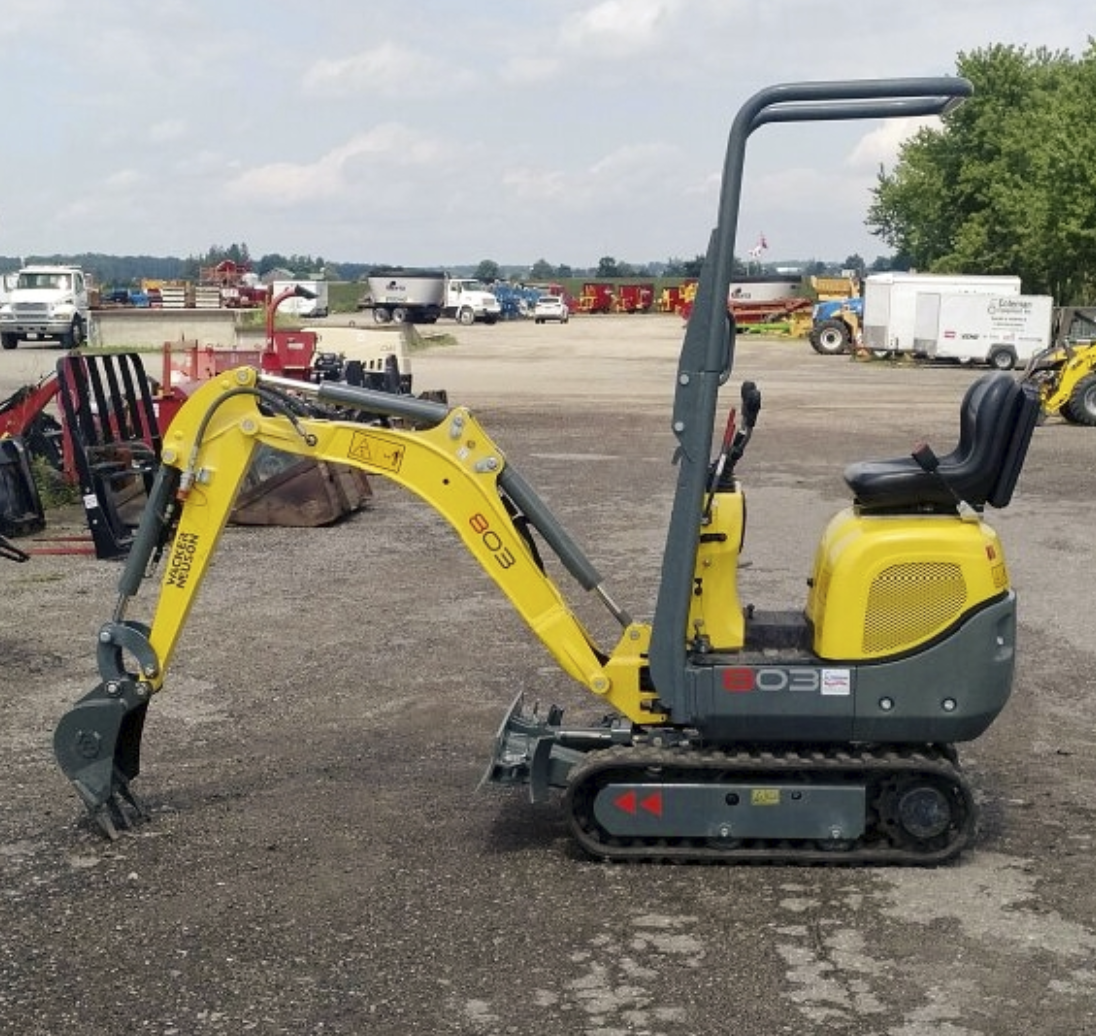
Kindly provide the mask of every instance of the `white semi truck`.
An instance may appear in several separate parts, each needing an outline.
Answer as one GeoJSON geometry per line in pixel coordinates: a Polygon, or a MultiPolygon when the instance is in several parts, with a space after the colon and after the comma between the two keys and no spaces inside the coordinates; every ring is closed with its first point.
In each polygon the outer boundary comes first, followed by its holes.
{"type": "Polygon", "coordinates": [[[978,294],[1002,297],[1021,294],[1020,277],[1003,275],[954,275],[888,272],[869,275],[864,282],[862,346],[874,353],[923,353],[916,343],[916,317],[919,296],[926,293],[941,295],[978,294]]]}
{"type": "Polygon", "coordinates": [[[446,297],[443,315],[455,319],[462,324],[467,325],[477,322],[494,323],[501,317],[501,305],[497,297],[480,281],[472,279],[446,277],[446,297]]]}
{"type": "Polygon", "coordinates": [[[1054,299],[1049,296],[1023,295],[985,295],[977,293],[945,293],[925,292],[918,296],[915,315],[914,352],[935,359],[953,359],[961,362],[986,363],[1000,370],[1009,370],[1026,363],[1032,356],[1051,345],[1054,299]]]}
{"type": "Polygon", "coordinates": [[[367,274],[368,292],[358,308],[372,310],[375,323],[397,322],[433,323],[443,316],[455,319],[462,324],[469,325],[478,321],[493,324],[501,317],[501,305],[496,296],[477,280],[451,277],[442,271],[377,269],[367,274]]]}
{"type": "Polygon", "coordinates": [[[51,340],[59,342],[64,349],[77,348],[86,341],[90,312],[87,278],[78,267],[42,264],[25,266],[19,271],[8,298],[0,307],[0,344],[6,351],[16,348],[20,340],[51,340]]]}

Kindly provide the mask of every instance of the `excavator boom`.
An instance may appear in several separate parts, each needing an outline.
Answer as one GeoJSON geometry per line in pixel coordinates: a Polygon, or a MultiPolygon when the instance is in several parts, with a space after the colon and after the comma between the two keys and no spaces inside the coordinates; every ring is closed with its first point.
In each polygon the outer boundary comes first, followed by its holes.
{"type": "Polygon", "coordinates": [[[112,619],[98,633],[99,684],[63,717],[54,736],[58,761],[105,832],[112,837],[137,805],[128,786],[139,771],[140,736],[149,701],[162,688],[174,651],[219,541],[255,449],[262,444],[290,453],[354,466],[407,487],[447,519],[465,545],[567,674],[633,721],[651,721],[653,693],[641,690],[642,660],[633,647],[648,637],[610,597],[597,570],[467,409],[337,383],[305,384],[241,367],[212,380],[190,398],[173,421],[162,448],[162,462],[119,583],[119,596],[112,619]],[[540,563],[529,529],[535,529],[583,588],[596,592],[624,629],[618,651],[609,654],[600,650],[540,563]],[[149,625],[126,617],[130,606],[149,570],[159,562],[163,568],[155,614],[149,625]],[[373,424],[331,415],[334,406],[384,418],[385,424],[373,424]],[[414,426],[391,427],[394,418],[414,426]]]}

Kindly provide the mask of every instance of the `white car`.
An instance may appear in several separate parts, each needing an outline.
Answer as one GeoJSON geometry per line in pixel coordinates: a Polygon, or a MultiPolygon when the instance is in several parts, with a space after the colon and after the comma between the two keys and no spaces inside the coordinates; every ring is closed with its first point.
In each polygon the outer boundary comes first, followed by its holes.
{"type": "Polygon", "coordinates": [[[563,297],[556,295],[543,295],[536,299],[533,315],[535,322],[539,324],[552,320],[556,320],[562,323],[567,323],[570,315],[569,309],[563,297]]]}

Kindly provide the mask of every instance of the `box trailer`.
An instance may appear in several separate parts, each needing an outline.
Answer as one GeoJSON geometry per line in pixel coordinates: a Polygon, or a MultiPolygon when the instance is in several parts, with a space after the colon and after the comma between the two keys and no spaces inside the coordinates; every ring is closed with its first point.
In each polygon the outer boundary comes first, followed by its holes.
{"type": "Polygon", "coordinates": [[[977,294],[1004,296],[1021,294],[1021,282],[1019,276],[997,275],[954,275],[889,272],[871,275],[864,281],[863,346],[873,352],[891,353],[896,352],[916,353],[915,330],[917,299],[922,293],[977,294]]]}
{"type": "Polygon", "coordinates": [[[938,359],[953,359],[962,362],[987,363],[1000,370],[1008,370],[1025,363],[1036,353],[1050,345],[1054,299],[1049,296],[1021,295],[985,295],[974,293],[942,293],[926,292],[919,295],[916,303],[914,349],[916,354],[938,359]]]}

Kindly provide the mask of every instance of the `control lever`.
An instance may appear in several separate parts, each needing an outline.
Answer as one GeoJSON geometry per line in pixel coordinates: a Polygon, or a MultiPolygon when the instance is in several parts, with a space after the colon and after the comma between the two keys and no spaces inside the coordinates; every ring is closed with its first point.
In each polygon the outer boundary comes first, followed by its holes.
{"type": "Polygon", "coordinates": [[[729,462],[731,471],[741,457],[750,438],[761,408],[761,394],[759,389],[753,381],[745,381],[741,388],[743,423],[743,428],[735,437],[730,450],[729,462]]]}
{"type": "Polygon", "coordinates": [[[737,462],[741,457],[750,438],[761,408],[761,392],[753,381],[745,381],[741,389],[743,426],[736,428],[736,411],[732,408],[729,414],[720,450],[710,476],[707,501],[702,515],[702,522],[707,523],[710,519],[711,509],[716,491],[730,478],[737,462]]]}

